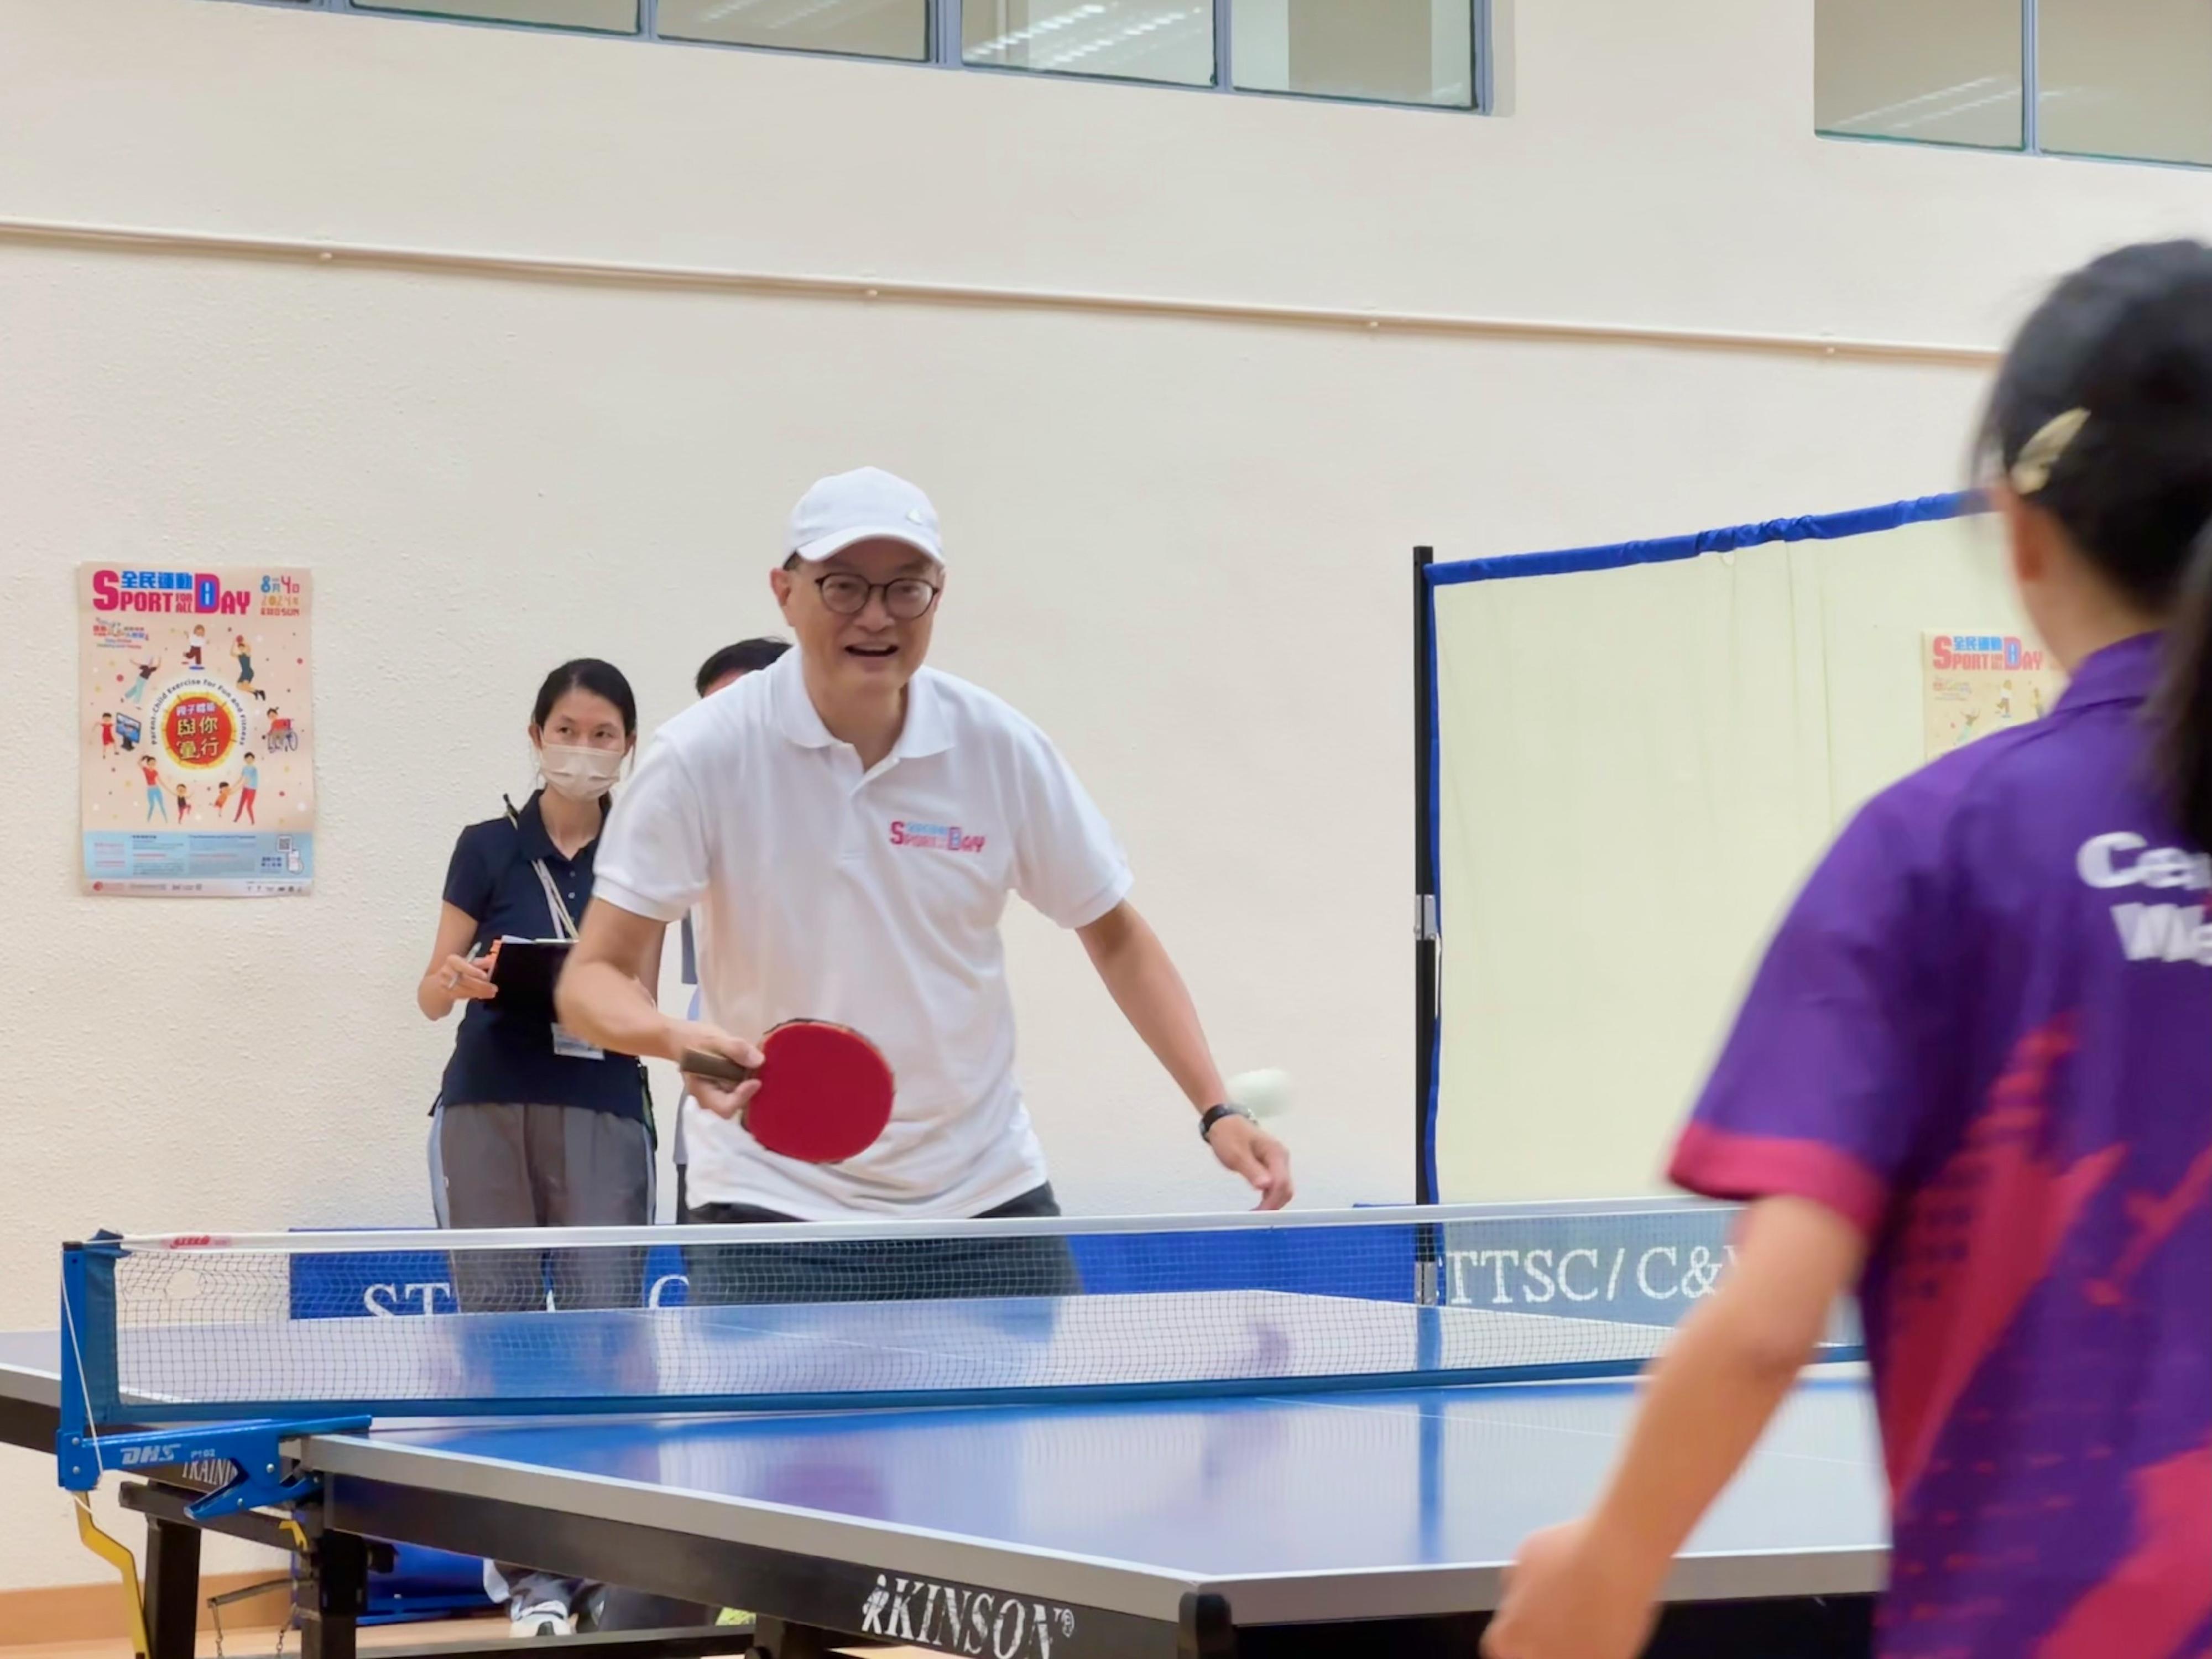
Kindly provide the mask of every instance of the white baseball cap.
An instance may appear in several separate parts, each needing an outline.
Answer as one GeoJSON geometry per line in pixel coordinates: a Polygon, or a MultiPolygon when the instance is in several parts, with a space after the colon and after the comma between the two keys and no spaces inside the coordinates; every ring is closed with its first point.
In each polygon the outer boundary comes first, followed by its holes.
{"type": "Polygon", "coordinates": [[[806,560],[819,560],[866,540],[886,539],[907,544],[942,564],[944,560],[938,516],[928,497],[916,486],[882,469],[869,466],[823,478],[811,487],[792,511],[786,541],[787,551],[806,560]]]}

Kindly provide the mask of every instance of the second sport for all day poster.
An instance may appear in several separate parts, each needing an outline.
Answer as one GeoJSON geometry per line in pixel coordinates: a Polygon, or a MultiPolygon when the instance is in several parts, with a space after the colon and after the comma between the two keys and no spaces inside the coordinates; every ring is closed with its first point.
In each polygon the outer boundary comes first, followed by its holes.
{"type": "Polygon", "coordinates": [[[1923,635],[1922,654],[1926,755],[1930,760],[1988,734],[2040,718],[2055,705],[2068,684],[2064,673],[2040,646],[2014,635],[1991,633],[1930,633],[1923,635]]]}
{"type": "Polygon", "coordinates": [[[90,894],[259,897],[307,893],[313,884],[314,807],[309,635],[312,588],[307,570],[250,566],[188,570],[100,562],[79,567],[82,885],[90,894]]]}

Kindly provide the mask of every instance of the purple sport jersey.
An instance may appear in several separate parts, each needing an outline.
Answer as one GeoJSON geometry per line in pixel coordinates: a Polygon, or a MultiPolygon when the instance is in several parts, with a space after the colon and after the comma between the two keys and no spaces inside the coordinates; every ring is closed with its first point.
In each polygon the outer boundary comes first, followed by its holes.
{"type": "Polygon", "coordinates": [[[2157,676],[2157,639],[2149,635],[2096,654],[2050,716],[1946,757],[1871,802],[1840,837],[1777,936],[1672,1165],[1680,1185],[1717,1198],[1798,1194],[1828,1206],[1866,1231],[1871,1251],[1860,1291],[1893,1507],[1893,1557],[1881,1648],[1892,1659],[2201,1659],[2212,1651],[2212,857],[2182,844],[2148,780],[2143,702],[2157,676]]]}

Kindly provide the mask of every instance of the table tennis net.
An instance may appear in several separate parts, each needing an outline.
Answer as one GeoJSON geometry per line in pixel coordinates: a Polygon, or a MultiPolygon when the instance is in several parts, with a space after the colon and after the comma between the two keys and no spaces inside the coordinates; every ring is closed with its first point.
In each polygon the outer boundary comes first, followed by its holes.
{"type": "MultiPolygon", "coordinates": [[[[397,1416],[790,1408],[793,1407],[1412,1385],[1631,1374],[1658,1352],[1674,1323],[1722,1281],[1730,1212],[1684,1204],[1559,1213],[1481,1206],[1282,1218],[1231,1217],[897,1224],[270,1236],[243,1239],[124,1239],[88,1246],[69,1301],[70,1332],[94,1421],[157,1421],[318,1412],[397,1416]]],[[[1851,1337],[1839,1324],[1832,1352],[1841,1357],[1851,1337]]]]}

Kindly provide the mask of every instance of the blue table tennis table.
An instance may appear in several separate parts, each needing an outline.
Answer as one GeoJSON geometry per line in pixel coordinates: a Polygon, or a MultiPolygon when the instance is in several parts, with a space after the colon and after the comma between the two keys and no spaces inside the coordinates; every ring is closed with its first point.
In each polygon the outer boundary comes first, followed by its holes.
{"type": "MultiPolygon", "coordinates": [[[[1632,1375],[1468,1381],[1455,1358],[1486,1342],[1534,1355],[1518,1314],[1248,1290],[1167,1297],[647,1310],[275,1324],[258,1378],[233,1398],[163,1401],[161,1374],[180,1363],[173,1331],[127,1351],[114,1372],[125,1416],[207,1419],[269,1407],[268,1389],[299,1395],[295,1417],[332,1409],[325,1367],[362,1364],[346,1344],[374,1338],[379,1397],[368,1426],[281,1439],[307,1537],[299,1608],[306,1659],[349,1659],[373,1540],[483,1555],[759,1615],[756,1644],[774,1659],[805,1659],[854,1638],[1012,1659],[1278,1659],[1346,1650],[1468,1655],[1522,1536],[1580,1512],[1609,1469],[1636,1392],[1632,1375]],[[760,1409],[578,1412],[574,1364],[613,1376],[626,1396],[714,1395],[737,1362],[781,1380],[760,1409]],[[1030,1389],[1053,1355],[1143,1350],[1137,1320],[1208,1336],[1154,1346],[1187,1372],[1167,1388],[1140,1358],[1106,1388],[1030,1389]],[[1401,1334],[1445,1382],[1328,1375],[1322,1348],[1382,1352],[1401,1334]],[[427,1392],[472,1405],[411,1414],[404,1403],[427,1392]],[[865,1399],[837,1394],[856,1374],[870,1380],[865,1399]]],[[[1867,1386],[1856,1364],[1810,1369],[1759,1451],[1682,1553],[1656,1651],[1863,1656],[1871,1643],[1871,1602],[1885,1574],[1885,1498],[1867,1386]]],[[[56,1334],[0,1336],[0,1438],[53,1449],[67,1384],[56,1334]]],[[[156,1470],[134,1504],[174,1534],[198,1483],[156,1470]]],[[[1554,1347],[1599,1340],[1568,1320],[1554,1347]]]]}

